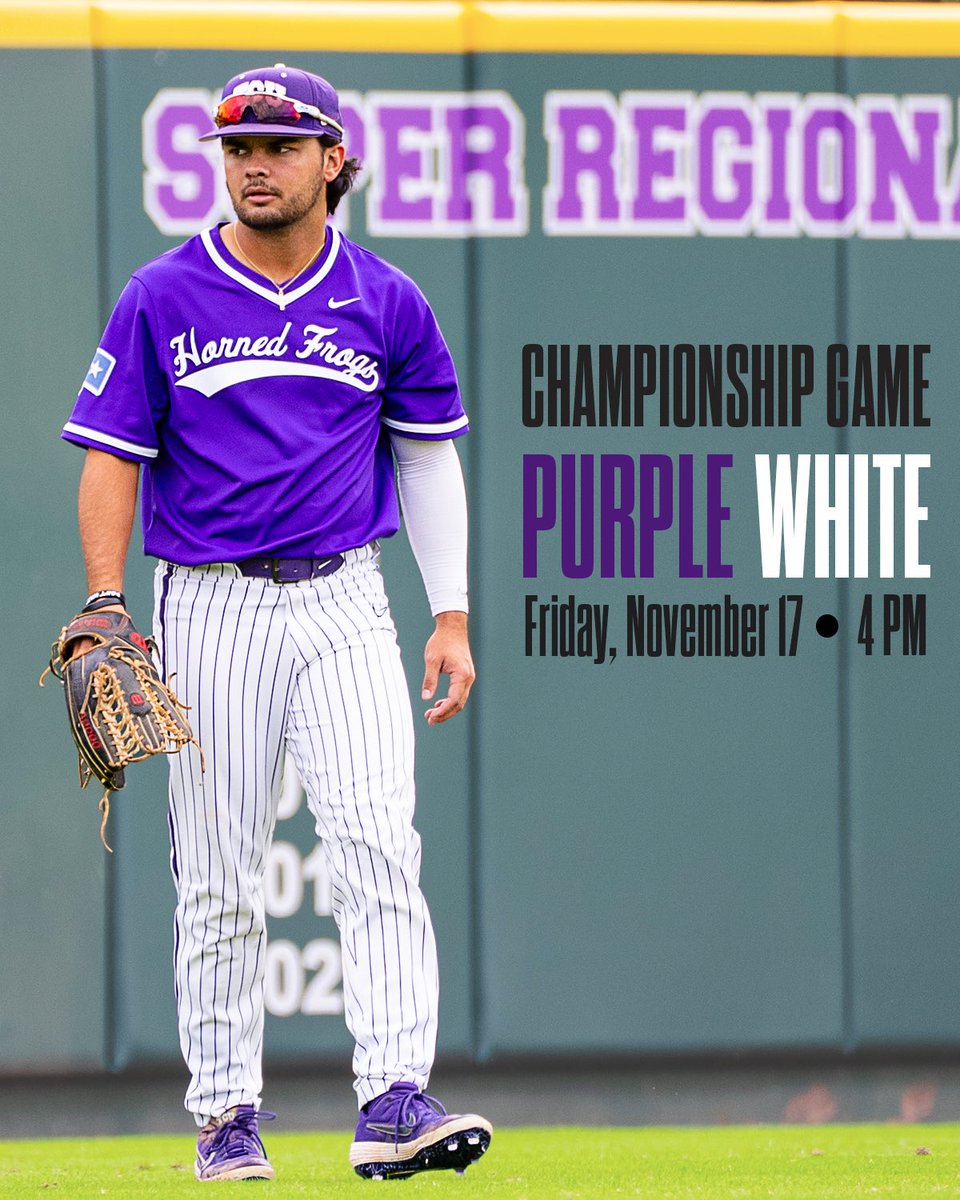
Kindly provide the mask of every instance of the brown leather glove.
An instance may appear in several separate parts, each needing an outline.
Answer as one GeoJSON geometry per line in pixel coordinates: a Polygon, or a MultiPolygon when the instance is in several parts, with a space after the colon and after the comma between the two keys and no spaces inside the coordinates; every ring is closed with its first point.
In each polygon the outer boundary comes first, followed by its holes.
{"type": "Polygon", "coordinates": [[[156,645],[138,633],[128,613],[101,610],[80,613],[61,632],[51,648],[50,664],[40,678],[41,687],[48,672],[54,674],[64,686],[70,731],[78,751],[81,788],[95,776],[106,789],[99,805],[102,816],[100,837],[109,851],[104,835],[109,809],[109,795],[125,785],[124,767],[158,753],[174,753],[190,742],[199,747],[183,714],[185,707],[159,676],[152,657],[156,645]],[[86,647],[76,653],[78,642],[86,647]]]}

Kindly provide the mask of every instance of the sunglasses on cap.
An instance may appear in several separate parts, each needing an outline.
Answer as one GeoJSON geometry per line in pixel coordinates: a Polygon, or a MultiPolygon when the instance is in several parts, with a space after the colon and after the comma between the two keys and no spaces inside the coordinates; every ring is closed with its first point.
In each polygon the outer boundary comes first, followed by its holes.
{"type": "Polygon", "coordinates": [[[290,99],[260,94],[230,96],[219,104],[214,115],[215,124],[220,128],[242,124],[245,113],[250,110],[258,122],[283,124],[295,126],[304,115],[315,118],[343,135],[344,131],[341,125],[314,106],[290,99]]]}

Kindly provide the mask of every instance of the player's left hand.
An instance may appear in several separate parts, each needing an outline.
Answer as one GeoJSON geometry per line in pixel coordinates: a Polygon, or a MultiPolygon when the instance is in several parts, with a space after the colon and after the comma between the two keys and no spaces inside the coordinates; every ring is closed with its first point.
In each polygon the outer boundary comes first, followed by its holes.
{"type": "Polygon", "coordinates": [[[436,692],[440,674],[446,674],[451,678],[447,696],[438,700],[425,714],[428,724],[435,725],[448,720],[464,707],[476,676],[467,636],[467,613],[452,611],[436,614],[436,629],[427,642],[424,653],[425,669],[421,695],[424,700],[432,699],[436,692]]]}

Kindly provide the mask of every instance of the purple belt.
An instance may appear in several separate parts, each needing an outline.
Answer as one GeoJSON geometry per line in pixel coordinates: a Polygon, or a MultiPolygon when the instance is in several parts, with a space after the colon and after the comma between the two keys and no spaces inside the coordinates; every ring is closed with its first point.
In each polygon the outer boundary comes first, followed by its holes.
{"type": "Polygon", "coordinates": [[[335,573],[342,567],[345,560],[340,553],[320,558],[250,558],[233,563],[244,576],[270,579],[277,584],[298,582],[335,573]]]}

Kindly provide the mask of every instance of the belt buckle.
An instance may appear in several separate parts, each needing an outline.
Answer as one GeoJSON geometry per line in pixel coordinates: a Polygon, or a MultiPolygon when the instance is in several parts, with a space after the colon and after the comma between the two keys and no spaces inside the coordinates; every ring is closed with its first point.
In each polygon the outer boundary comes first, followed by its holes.
{"type": "Polygon", "coordinates": [[[291,565],[294,560],[271,559],[271,581],[280,585],[299,582],[303,579],[309,577],[309,573],[305,575],[299,574],[291,565]],[[281,570],[285,562],[288,570],[284,572],[285,577],[281,577],[281,570]]]}

